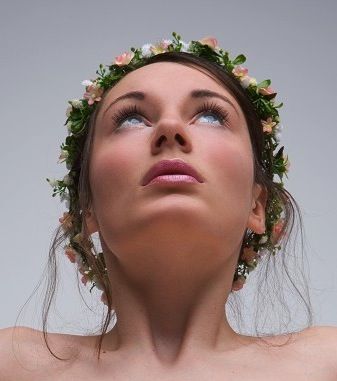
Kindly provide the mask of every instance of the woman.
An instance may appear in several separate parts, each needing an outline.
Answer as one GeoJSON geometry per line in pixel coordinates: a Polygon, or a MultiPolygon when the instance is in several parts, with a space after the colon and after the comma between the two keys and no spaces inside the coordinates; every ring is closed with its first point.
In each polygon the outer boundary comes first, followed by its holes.
{"type": "MultiPolygon", "coordinates": [[[[60,219],[61,225],[51,253],[51,262],[59,241],[66,242],[65,253],[78,267],[83,284],[90,283],[102,291],[102,300],[107,306],[107,314],[100,336],[84,336],[50,334],[47,342],[40,332],[23,327],[3,330],[1,334],[1,380],[224,380],[235,378],[249,380],[337,380],[337,335],[335,327],[309,327],[299,332],[266,337],[241,335],[231,327],[224,309],[230,295],[241,290],[249,273],[256,267],[275,265],[291,231],[296,203],[283,186],[282,179],[288,169],[287,157],[278,145],[278,107],[269,80],[257,83],[241,65],[245,60],[242,54],[232,61],[212,37],[186,44],[174,33],[173,40],[132,50],[116,58],[108,72],[101,64],[97,80],[85,81],[86,90],[83,99],[69,101],[67,124],[69,135],[63,144],[60,160],[66,162],[69,173],[61,180],[48,180],[67,205],[69,211],[60,219]],[[90,237],[97,231],[104,253],[97,253],[90,237]],[[112,311],[116,312],[117,322],[113,329],[106,333],[112,311]],[[52,354],[46,351],[46,343],[52,354]]],[[[48,312],[52,291],[44,303],[48,312]]]]}

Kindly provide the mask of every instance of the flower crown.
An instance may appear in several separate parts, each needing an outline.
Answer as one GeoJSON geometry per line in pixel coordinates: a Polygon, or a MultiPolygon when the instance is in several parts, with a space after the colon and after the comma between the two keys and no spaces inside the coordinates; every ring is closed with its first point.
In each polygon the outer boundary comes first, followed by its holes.
{"type": "MultiPolygon", "coordinates": [[[[98,104],[102,99],[103,94],[128,73],[146,64],[149,57],[168,52],[183,52],[205,58],[214,63],[221,66],[224,70],[238,80],[254,106],[257,114],[261,121],[261,128],[264,134],[263,167],[272,179],[275,175],[279,177],[279,182],[273,181],[283,187],[283,175],[287,175],[289,164],[288,157],[283,154],[284,147],[278,147],[281,129],[278,110],[284,103],[275,105],[276,92],[270,87],[271,81],[268,79],[258,83],[254,77],[249,76],[247,68],[241,66],[246,60],[245,56],[241,54],[231,61],[228,52],[218,47],[216,38],[207,37],[197,41],[184,42],[178,34],[172,32],[173,40],[163,40],[155,44],[146,44],[139,48],[132,48],[128,51],[116,57],[114,61],[109,65],[100,64],[96,73],[98,78],[82,81],[85,91],[82,99],[73,99],[68,101],[69,105],[66,111],[67,118],[65,124],[68,130],[68,135],[62,145],[58,163],[65,163],[69,172],[60,180],[46,179],[53,188],[53,197],[58,194],[68,210],[59,220],[64,230],[70,238],[70,242],[65,246],[65,253],[71,262],[76,263],[81,274],[83,284],[92,283],[91,291],[93,287],[104,289],[87,260],[81,245],[85,241],[82,232],[82,222],[75,218],[75,211],[79,209],[79,196],[76,184],[80,170],[74,165],[82,148],[81,138],[87,132],[88,120],[98,104]]],[[[257,265],[264,252],[268,251],[275,255],[280,248],[278,242],[284,233],[284,223],[282,201],[274,195],[266,210],[266,230],[264,234],[259,234],[252,232],[249,236],[240,256],[234,276],[232,290],[237,290],[241,289],[248,275],[257,265]]],[[[92,254],[103,272],[107,276],[103,253],[92,254]]],[[[103,291],[101,300],[106,304],[106,296],[103,291]]]]}

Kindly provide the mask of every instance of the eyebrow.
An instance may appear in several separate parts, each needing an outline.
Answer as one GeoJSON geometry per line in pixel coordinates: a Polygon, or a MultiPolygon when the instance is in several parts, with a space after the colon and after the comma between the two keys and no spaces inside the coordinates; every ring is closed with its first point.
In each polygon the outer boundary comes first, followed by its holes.
{"type": "Polygon", "coordinates": [[[104,116],[105,114],[113,105],[122,100],[128,99],[145,100],[146,96],[145,93],[144,93],[140,91],[132,91],[118,97],[112,102],[109,105],[104,112],[103,115],[104,116]]]}
{"type": "MultiPolygon", "coordinates": [[[[237,108],[229,98],[216,92],[206,89],[196,89],[192,91],[191,90],[190,97],[195,99],[202,98],[217,98],[222,100],[230,104],[235,110],[238,115],[239,115],[237,108]]],[[[107,111],[116,103],[126,99],[145,100],[147,96],[144,92],[138,91],[132,91],[117,97],[113,102],[112,101],[104,112],[103,117],[107,111]]]]}
{"type": "Polygon", "coordinates": [[[238,115],[239,115],[238,111],[236,107],[231,100],[227,97],[216,92],[206,89],[196,89],[191,92],[190,95],[193,98],[217,98],[221,99],[226,102],[230,104],[235,110],[238,115]]]}

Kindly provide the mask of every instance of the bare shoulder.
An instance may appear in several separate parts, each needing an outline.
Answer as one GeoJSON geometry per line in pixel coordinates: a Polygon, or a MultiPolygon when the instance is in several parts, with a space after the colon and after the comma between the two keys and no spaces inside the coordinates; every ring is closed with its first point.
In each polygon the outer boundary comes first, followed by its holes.
{"type": "MultiPolygon", "coordinates": [[[[0,381],[12,381],[16,380],[27,381],[40,379],[47,368],[50,372],[54,371],[56,372],[61,371],[61,367],[64,367],[63,362],[52,355],[48,349],[43,336],[43,332],[29,327],[17,326],[19,327],[11,327],[0,329],[0,381]]],[[[48,342],[53,352],[57,357],[71,359],[67,363],[68,367],[79,355],[82,344],[80,336],[50,333],[48,336],[48,342]]]]}
{"type": "Polygon", "coordinates": [[[314,350],[320,350],[329,349],[330,353],[337,359],[337,327],[331,326],[312,326],[302,331],[300,336],[301,340],[300,341],[303,345],[310,344],[315,344],[313,351],[314,350]]]}
{"type": "Polygon", "coordinates": [[[17,364],[14,347],[14,343],[13,339],[15,333],[20,335],[20,339],[21,345],[27,343],[27,340],[30,340],[32,330],[28,328],[24,327],[9,327],[0,330],[0,375],[1,380],[5,381],[9,381],[14,380],[19,376],[19,372],[17,368],[17,364]]]}
{"type": "Polygon", "coordinates": [[[21,371],[18,365],[17,353],[15,348],[17,345],[22,349],[23,347],[24,352],[28,353],[34,342],[36,343],[37,336],[34,334],[34,330],[30,328],[26,327],[9,327],[0,330],[0,375],[1,380],[6,381],[10,381],[21,378],[21,371]],[[15,344],[15,337],[20,339],[15,344]]]}
{"type": "Polygon", "coordinates": [[[318,364],[320,364],[331,370],[331,373],[335,375],[337,380],[337,327],[331,326],[312,326],[300,332],[299,337],[297,343],[297,347],[299,351],[303,353],[310,358],[315,359],[314,361],[318,364]]]}
{"type": "Polygon", "coordinates": [[[273,336],[266,336],[264,340],[253,341],[254,345],[245,352],[247,355],[244,361],[254,369],[255,363],[264,364],[264,368],[265,374],[270,373],[270,379],[306,380],[337,381],[337,327],[327,326],[313,326],[299,331],[273,336]],[[249,361],[254,357],[254,362],[249,361]],[[258,347],[254,344],[258,344],[258,347]]]}

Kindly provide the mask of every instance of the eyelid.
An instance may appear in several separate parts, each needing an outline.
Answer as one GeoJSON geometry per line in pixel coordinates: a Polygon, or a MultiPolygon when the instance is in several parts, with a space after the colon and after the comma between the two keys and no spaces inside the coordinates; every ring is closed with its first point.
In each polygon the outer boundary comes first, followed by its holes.
{"type": "Polygon", "coordinates": [[[220,120],[220,124],[225,127],[230,125],[230,119],[229,115],[230,115],[229,111],[224,108],[215,102],[209,102],[207,101],[198,107],[197,111],[198,115],[201,115],[208,112],[213,114],[217,116],[220,120]]]}
{"type": "Polygon", "coordinates": [[[143,120],[145,117],[143,116],[144,112],[138,105],[134,104],[133,105],[125,106],[116,111],[111,117],[115,125],[119,126],[127,119],[133,116],[140,116],[143,120]]]}
{"type": "MultiPolygon", "coordinates": [[[[198,106],[194,113],[197,117],[207,112],[212,113],[218,117],[221,126],[227,126],[230,124],[229,111],[224,108],[215,102],[206,101],[202,104],[198,106]]],[[[143,110],[140,106],[136,104],[125,106],[121,108],[114,113],[111,118],[116,126],[119,127],[129,118],[133,116],[140,117],[143,121],[145,125],[147,125],[146,120],[144,116],[145,112],[143,110]]]]}

